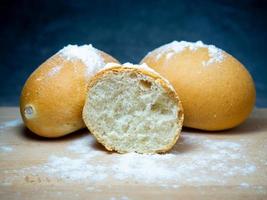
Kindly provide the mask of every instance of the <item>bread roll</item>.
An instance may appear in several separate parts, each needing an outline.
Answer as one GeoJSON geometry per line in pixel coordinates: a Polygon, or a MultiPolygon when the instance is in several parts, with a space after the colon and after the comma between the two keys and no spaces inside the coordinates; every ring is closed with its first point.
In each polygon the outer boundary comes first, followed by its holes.
{"type": "Polygon", "coordinates": [[[182,106],[175,91],[169,83],[158,74],[145,65],[138,66],[127,63],[123,65],[116,64],[109,65],[92,78],[89,84],[86,98],[86,102],[83,111],[83,119],[90,131],[97,139],[101,143],[110,151],[114,150],[121,153],[129,152],[146,153],[155,153],[168,151],[176,142],[179,136],[181,130],[183,119],[183,115],[182,106]]]}
{"type": "Polygon", "coordinates": [[[61,50],[38,67],[31,75],[26,82],[21,93],[20,106],[21,115],[26,126],[33,132],[41,136],[48,137],[59,137],[75,131],[84,127],[85,125],[82,119],[82,109],[84,104],[88,80],[100,69],[108,62],[118,62],[109,55],[96,49],[91,45],[85,45],[81,46],[73,45],[68,45],[61,50]]]}
{"type": "Polygon", "coordinates": [[[178,93],[181,99],[184,109],[185,118],[184,125],[188,127],[212,131],[228,129],[236,126],[243,122],[249,115],[254,107],[255,99],[255,89],[253,81],[249,73],[246,69],[240,62],[230,55],[222,50],[212,45],[205,45],[200,41],[193,43],[184,41],[180,42],[174,41],[174,42],[164,45],[146,55],[141,62],[147,64],[171,82],[178,93]]]}

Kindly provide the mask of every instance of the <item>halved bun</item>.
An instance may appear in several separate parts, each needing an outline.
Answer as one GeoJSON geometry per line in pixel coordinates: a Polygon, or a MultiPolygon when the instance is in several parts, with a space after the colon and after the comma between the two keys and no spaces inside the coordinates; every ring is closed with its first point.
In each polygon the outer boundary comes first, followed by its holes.
{"type": "Polygon", "coordinates": [[[83,111],[83,118],[86,125],[90,131],[97,139],[101,143],[110,151],[114,150],[123,153],[127,152],[150,153],[165,152],[172,148],[179,136],[182,127],[183,119],[183,115],[182,106],[176,92],[168,82],[153,70],[144,65],[139,66],[128,64],[122,65],[114,64],[109,65],[94,76],[89,83],[85,105],[83,111]]]}

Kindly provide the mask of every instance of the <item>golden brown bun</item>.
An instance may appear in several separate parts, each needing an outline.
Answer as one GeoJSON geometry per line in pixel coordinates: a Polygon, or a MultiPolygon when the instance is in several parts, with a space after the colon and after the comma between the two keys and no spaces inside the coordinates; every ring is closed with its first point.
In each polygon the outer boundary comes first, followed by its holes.
{"type": "MultiPolygon", "coordinates": [[[[82,60],[75,58],[67,58],[57,53],[42,64],[33,72],[26,82],[21,93],[20,104],[20,109],[23,120],[25,124],[30,130],[38,135],[46,137],[59,137],[75,131],[84,127],[85,127],[82,117],[82,109],[84,105],[86,91],[88,79],[95,74],[94,70],[87,70],[94,67],[89,65],[87,67],[82,60]]],[[[96,50],[100,57],[103,59],[104,63],[111,62],[119,62],[106,53],[96,50]]]]}
{"type": "MultiPolygon", "coordinates": [[[[169,98],[173,100],[177,106],[178,110],[177,115],[177,119],[176,123],[179,127],[175,133],[175,135],[172,140],[168,144],[161,148],[156,150],[145,150],[141,151],[136,150],[133,152],[142,153],[161,153],[169,151],[174,145],[177,141],[181,132],[183,124],[184,117],[183,108],[178,96],[175,90],[170,83],[166,79],[156,72],[145,65],[133,65],[129,63],[126,63],[123,65],[112,63],[110,63],[103,69],[98,72],[90,81],[88,85],[87,97],[86,100],[85,105],[83,109],[83,118],[86,125],[90,131],[96,138],[107,150],[112,151],[116,151],[120,153],[132,152],[127,149],[121,149],[118,147],[110,145],[106,142],[98,131],[94,129],[91,121],[89,118],[90,113],[88,111],[88,106],[90,106],[89,95],[90,97],[90,91],[95,85],[99,81],[109,73],[115,74],[127,72],[131,72],[133,74],[137,74],[144,75],[150,77],[154,81],[160,84],[164,89],[169,98]]],[[[162,133],[161,137],[163,137],[168,133],[162,133]]],[[[116,120],[116,118],[113,119],[116,120]]]]}
{"type": "Polygon", "coordinates": [[[249,115],[254,107],[255,99],[255,88],[252,78],[247,70],[240,62],[230,55],[212,45],[205,45],[200,42],[195,43],[179,42],[175,41],[151,52],[140,62],[145,63],[158,72],[172,83],[182,101],[185,115],[184,125],[188,127],[213,131],[228,129],[236,126],[243,122],[249,115]]]}

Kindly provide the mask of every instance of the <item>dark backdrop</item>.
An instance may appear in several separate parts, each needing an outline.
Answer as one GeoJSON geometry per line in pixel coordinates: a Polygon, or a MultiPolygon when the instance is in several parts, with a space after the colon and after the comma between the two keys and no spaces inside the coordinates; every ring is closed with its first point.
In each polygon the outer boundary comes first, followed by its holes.
{"type": "Polygon", "coordinates": [[[234,1],[188,0],[175,1],[169,0],[104,0],[86,1],[70,0],[24,1],[0,0],[0,47],[0,105],[17,105],[21,89],[26,79],[37,66],[67,44],[80,44],[91,43],[96,47],[109,53],[122,62],[131,62],[136,63],[149,51],[163,44],[175,40],[202,41],[209,44],[214,44],[233,55],[245,65],[252,75],[256,83],[257,95],[257,106],[267,106],[267,68],[266,64],[267,58],[266,52],[267,38],[267,1],[251,0],[234,1]]]}

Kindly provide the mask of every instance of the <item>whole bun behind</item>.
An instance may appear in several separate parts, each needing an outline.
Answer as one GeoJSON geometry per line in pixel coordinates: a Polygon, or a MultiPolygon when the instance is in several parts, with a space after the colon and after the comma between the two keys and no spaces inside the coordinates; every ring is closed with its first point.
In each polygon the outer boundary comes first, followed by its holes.
{"type": "Polygon", "coordinates": [[[228,129],[236,126],[243,122],[249,115],[254,107],[255,99],[255,89],[252,77],[243,65],[236,59],[224,51],[212,45],[208,45],[204,44],[200,41],[194,43],[182,41],[180,42],[174,41],[174,42],[164,45],[156,49],[145,56],[141,62],[147,64],[171,82],[179,95],[183,105],[185,115],[184,126],[200,129],[214,131],[228,129]]]}
{"type": "Polygon", "coordinates": [[[75,131],[84,127],[85,125],[82,119],[82,111],[84,104],[88,81],[95,73],[109,62],[118,62],[116,59],[105,53],[96,49],[91,45],[84,45],[80,46],[74,45],[68,45],[43,63],[30,75],[23,88],[20,100],[20,107],[21,115],[25,124],[30,130],[38,135],[46,137],[59,137],[75,131]]]}

